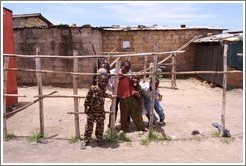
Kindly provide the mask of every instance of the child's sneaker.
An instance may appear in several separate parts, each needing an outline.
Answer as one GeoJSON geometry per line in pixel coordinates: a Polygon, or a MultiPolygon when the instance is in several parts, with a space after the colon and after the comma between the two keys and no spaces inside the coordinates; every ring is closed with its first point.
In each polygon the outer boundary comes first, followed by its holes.
{"type": "MultiPolygon", "coordinates": [[[[152,124],[153,127],[156,127],[157,123],[155,120],[152,124]]],[[[150,124],[148,121],[147,128],[149,128],[150,124]]]]}
{"type": "Polygon", "coordinates": [[[159,120],[158,124],[163,125],[167,124],[164,122],[164,119],[160,119],[160,122],[159,120]]]}
{"type": "Polygon", "coordinates": [[[98,146],[102,146],[103,144],[103,140],[101,139],[96,139],[96,141],[95,141],[98,146]]]}
{"type": "Polygon", "coordinates": [[[81,141],[80,148],[81,149],[83,150],[86,149],[86,142],[85,141],[81,141]]]}

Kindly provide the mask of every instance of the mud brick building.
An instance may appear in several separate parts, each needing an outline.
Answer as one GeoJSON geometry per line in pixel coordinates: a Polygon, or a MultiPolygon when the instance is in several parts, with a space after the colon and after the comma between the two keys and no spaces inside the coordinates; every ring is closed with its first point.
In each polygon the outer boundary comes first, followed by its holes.
{"type": "MultiPolygon", "coordinates": [[[[18,24],[22,26],[15,26],[14,30],[15,48],[17,54],[35,55],[35,48],[39,46],[41,55],[52,55],[69,56],[73,55],[73,50],[77,50],[79,55],[99,55],[114,50],[114,52],[129,52],[140,53],[153,52],[154,45],[157,46],[155,51],[158,52],[174,51],[178,49],[194,37],[200,35],[205,36],[208,34],[218,34],[222,33],[224,29],[207,27],[187,27],[183,25],[179,27],[170,27],[153,25],[149,27],[143,25],[139,25],[135,27],[123,27],[118,25],[114,25],[110,27],[93,27],[89,25],[84,25],[80,27],[65,25],[54,25],[39,15],[39,17],[35,16],[33,19],[28,18],[31,23],[27,25],[23,23],[18,24]],[[37,25],[33,25],[32,20],[36,19],[37,25]],[[47,24],[45,25],[39,24],[42,22],[47,24]]],[[[195,49],[195,44],[191,44],[183,50],[186,52],[177,55],[177,71],[191,71],[194,69],[195,49]]],[[[56,58],[50,59],[46,58],[42,58],[42,70],[68,71],[72,71],[73,67],[73,61],[69,59],[62,59],[56,58]]],[[[43,85],[64,86],[72,86],[72,76],[61,74],[43,73],[43,85]]],[[[83,72],[90,73],[95,72],[97,62],[96,58],[89,58],[85,59],[79,59],[79,72],[83,72]]],[[[17,75],[18,84],[32,85],[36,85],[36,74],[31,72],[18,72],[17,75]]],[[[18,68],[35,69],[35,60],[30,58],[16,58],[18,68]]],[[[139,71],[143,69],[144,63],[144,57],[131,57],[132,67],[132,71],[139,71]]],[[[93,81],[93,76],[84,76],[78,78],[80,88],[81,87],[87,87],[91,85],[93,81]]],[[[169,55],[165,55],[163,56],[158,56],[158,60],[161,60],[169,55]]],[[[152,57],[147,57],[148,62],[152,62],[152,57]]],[[[17,21],[18,17],[13,17],[15,24],[17,21]]],[[[108,59],[111,63],[115,58],[108,59]]],[[[168,65],[166,70],[169,70],[168,65]]]]}

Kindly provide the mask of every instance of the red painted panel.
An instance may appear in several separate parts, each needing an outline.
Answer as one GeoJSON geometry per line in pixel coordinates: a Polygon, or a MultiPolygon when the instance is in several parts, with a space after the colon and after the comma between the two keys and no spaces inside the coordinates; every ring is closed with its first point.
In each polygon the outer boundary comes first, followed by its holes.
{"type": "MultiPolygon", "coordinates": [[[[12,11],[5,8],[4,7],[3,18],[3,53],[15,54],[14,43],[13,24],[12,13],[12,11]]],[[[14,71],[8,71],[7,80],[7,93],[10,94],[17,94],[17,87],[16,72],[14,71]]],[[[7,107],[9,106],[17,103],[18,99],[17,97],[7,97],[6,101],[6,105],[7,107]]],[[[15,68],[16,66],[15,58],[13,57],[10,58],[8,69],[9,68],[15,68]]]]}

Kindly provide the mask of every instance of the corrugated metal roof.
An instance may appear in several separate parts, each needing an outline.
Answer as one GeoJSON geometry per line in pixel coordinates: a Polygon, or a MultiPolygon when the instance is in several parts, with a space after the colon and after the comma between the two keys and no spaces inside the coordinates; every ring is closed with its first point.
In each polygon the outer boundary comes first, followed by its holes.
{"type": "Polygon", "coordinates": [[[31,13],[29,14],[17,14],[13,15],[13,19],[18,18],[33,17],[38,17],[44,21],[49,25],[53,25],[51,22],[41,15],[41,13],[31,13]]]}
{"type": "Polygon", "coordinates": [[[219,30],[226,30],[226,29],[215,27],[187,27],[188,26],[180,27],[182,26],[178,27],[174,27],[162,26],[157,26],[155,25],[147,27],[148,26],[139,25],[138,27],[122,26],[118,25],[114,25],[111,27],[99,27],[106,31],[128,31],[145,30],[179,30],[196,29],[209,29],[214,30],[212,29],[219,30]]]}
{"type": "Polygon", "coordinates": [[[42,16],[41,13],[32,13],[30,14],[15,14],[14,13],[13,18],[17,18],[30,17],[38,17],[42,16]]]}
{"type": "Polygon", "coordinates": [[[9,9],[5,7],[2,8],[9,11],[12,13],[12,10],[9,9]]]}
{"type": "Polygon", "coordinates": [[[228,41],[233,41],[231,42],[236,41],[240,41],[240,38],[238,37],[230,37],[223,40],[228,41]]]}
{"type": "Polygon", "coordinates": [[[209,36],[202,38],[200,38],[194,41],[194,43],[210,42],[214,42],[227,41],[238,41],[242,40],[242,34],[235,34],[224,33],[220,34],[209,36]]]}

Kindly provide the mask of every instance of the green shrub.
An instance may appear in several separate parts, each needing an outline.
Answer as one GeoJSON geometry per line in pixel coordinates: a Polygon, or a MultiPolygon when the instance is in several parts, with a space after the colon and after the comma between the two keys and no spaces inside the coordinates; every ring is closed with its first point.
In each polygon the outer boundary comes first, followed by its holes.
{"type": "Polygon", "coordinates": [[[79,138],[75,136],[70,136],[68,139],[70,143],[75,143],[79,141],[79,138]]]}
{"type": "Polygon", "coordinates": [[[8,132],[6,136],[6,139],[4,140],[8,141],[15,138],[17,137],[12,133],[14,132],[8,132]]]}
{"type": "Polygon", "coordinates": [[[213,136],[211,137],[220,137],[220,131],[216,130],[214,131],[213,131],[211,135],[213,136]]]}
{"type": "Polygon", "coordinates": [[[164,141],[170,141],[171,139],[171,137],[170,136],[166,136],[164,137],[160,135],[157,131],[152,131],[154,132],[149,133],[149,135],[143,139],[141,140],[140,144],[143,145],[149,145],[149,143],[155,141],[153,142],[164,141]]]}
{"type": "Polygon", "coordinates": [[[131,139],[127,137],[125,133],[123,132],[118,132],[112,133],[110,132],[112,131],[108,130],[104,133],[103,138],[104,141],[109,143],[112,142],[122,141],[127,142],[131,142],[131,139]]]}
{"type": "Polygon", "coordinates": [[[44,135],[38,132],[34,132],[31,134],[32,135],[28,137],[29,141],[32,142],[36,143],[40,143],[43,138],[44,140],[44,135]]]}
{"type": "Polygon", "coordinates": [[[233,140],[234,142],[234,138],[230,137],[225,137],[221,138],[221,141],[224,143],[228,144],[232,142],[233,140]]]}

